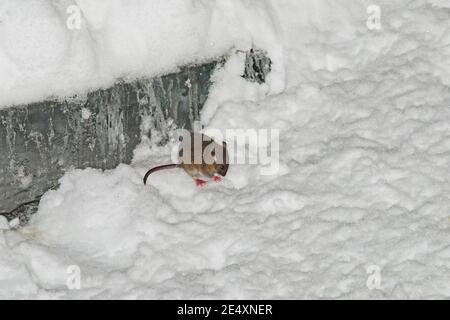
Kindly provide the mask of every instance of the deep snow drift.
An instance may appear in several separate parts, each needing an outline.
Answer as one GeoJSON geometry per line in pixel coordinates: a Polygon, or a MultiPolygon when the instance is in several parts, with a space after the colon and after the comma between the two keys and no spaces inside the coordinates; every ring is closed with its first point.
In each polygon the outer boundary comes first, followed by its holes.
{"type": "Polygon", "coordinates": [[[242,79],[242,54],[236,53],[215,76],[215,83],[203,114],[203,121],[209,128],[280,129],[280,167],[277,175],[260,175],[261,165],[233,165],[224,181],[199,190],[183,171],[166,171],[151,176],[150,186],[142,186],[142,176],[148,167],[170,161],[171,145],[159,148],[145,138],[136,151],[133,166],[122,165],[111,171],[75,170],[65,175],[58,190],[48,192],[43,198],[38,212],[27,228],[11,230],[5,221],[0,222],[0,290],[1,298],[392,298],[450,298],[450,88],[450,12],[443,1],[377,1],[382,10],[381,31],[370,31],[366,25],[368,1],[281,1],[265,2],[272,17],[270,26],[282,45],[282,56],[273,58],[286,69],[274,73],[268,85],[251,84],[242,79]],[[81,272],[80,290],[69,290],[66,284],[75,264],[81,272]],[[379,271],[379,288],[371,288],[372,270],[379,271]]]}

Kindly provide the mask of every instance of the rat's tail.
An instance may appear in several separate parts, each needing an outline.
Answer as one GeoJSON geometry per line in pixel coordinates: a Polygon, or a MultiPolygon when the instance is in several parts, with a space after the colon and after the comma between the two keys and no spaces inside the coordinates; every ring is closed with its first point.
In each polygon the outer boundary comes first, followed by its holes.
{"type": "Polygon", "coordinates": [[[163,170],[166,169],[170,169],[177,168],[181,165],[177,164],[170,164],[168,165],[164,165],[156,167],[153,168],[148,171],[147,172],[144,177],[143,180],[145,186],[146,183],[149,175],[157,171],[163,170]]]}

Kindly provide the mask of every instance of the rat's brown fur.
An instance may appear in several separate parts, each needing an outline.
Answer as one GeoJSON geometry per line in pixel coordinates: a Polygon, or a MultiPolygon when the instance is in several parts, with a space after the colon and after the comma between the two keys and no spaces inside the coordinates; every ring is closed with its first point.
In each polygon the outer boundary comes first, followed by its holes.
{"type": "MultiPolygon", "coordinates": [[[[196,138],[203,142],[200,149],[195,150],[194,141],[194,135],[192,135],[190,140],[191,158],[187,164],[183,161],[179,164],[172,164],[159,166],[151,169],[145,174],[143,181],[145,185],[149,175],[160,170],[176,168],[183,168],[189,175],[195,179],[208,178],[212,178],[218,175],[225,176],[228,170],[229,165],[227,147],[225,142],[221,145],[215,142],[210,138],[204,135],[198,136],[196,138]],[[214,150],[219,150],[222,149],[222,159],[216,157],[214,150]]],[[[183,159],[183,147],[189,147],[189,145],[180,146],[179,157],[183,159]]]]}

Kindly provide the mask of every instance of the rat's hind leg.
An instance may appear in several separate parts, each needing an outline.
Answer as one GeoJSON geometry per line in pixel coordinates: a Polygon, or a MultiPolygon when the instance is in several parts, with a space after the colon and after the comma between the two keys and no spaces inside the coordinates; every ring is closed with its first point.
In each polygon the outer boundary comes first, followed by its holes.
{"type": "Polygon", "coordinates": [[[197,187],[202,187],[206,185],[207,181],[202,178],[206,177],[203,172],[203,168],[201,165],[189,164],[183,164],[183,167],[186,172],[193,178],[195,182],[197,187]]]}

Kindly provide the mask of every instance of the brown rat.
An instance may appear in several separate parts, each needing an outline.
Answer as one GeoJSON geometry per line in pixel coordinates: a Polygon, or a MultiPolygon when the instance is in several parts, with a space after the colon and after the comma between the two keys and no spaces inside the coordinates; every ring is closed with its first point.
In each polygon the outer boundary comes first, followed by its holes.
{"type": "Polygon", "coordinates": [[[219,182],[227,173],[229,165],[229,161],[227,147],[226,143],[219,144],[209,137],[202,134],[191,134],[190,139],[181,143],[179,150],[180,164],[171,164],[154,167],[147,172],[143,179],[145,185],[149,175],[160,170],[176,168],[181,168],[193,178],[198,186],[202,186],[206,184],[205,178],[212,178],[215,182],[219,182]],[[184,150],[190,150],[190,154],[185,154],[184,150]]]}

